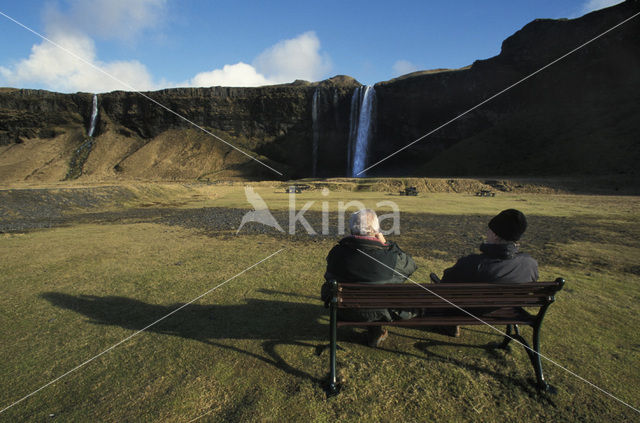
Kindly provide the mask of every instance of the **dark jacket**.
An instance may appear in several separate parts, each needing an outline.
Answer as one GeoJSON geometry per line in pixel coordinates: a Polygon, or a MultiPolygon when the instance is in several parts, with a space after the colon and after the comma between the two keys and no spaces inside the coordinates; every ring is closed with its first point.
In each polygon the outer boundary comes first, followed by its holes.
{"type": "Polygon", "coordinates": [[[327,256],[327,267],[325,277],[328,280],[333,278],[341,282],[401,283],[418,268],[409,254],[405,254],[394,241],[383,244],[379,241],[370,237],[348,236],[339,241],[338,245],[334,246],[327,256]]]}
{"type": "MultiPolygon", "coordinates": [[[[382,243],[376,239],[370,237],[348,236],[339,241],[338,245],[334,246],[327,256],[327,266],[325,277],[327,281],[333,279],[342,282],[389,283],[401,283],[416,270],[417,266],[410,255],[401,250],[395,242],[382,243]]],[[[390,310],[383,309],[357,310],[347,310],[339,309],[339,319],[354,321],[392,321],[390,310]]],[[[322,288],[321,295],[326,304],[330,297],[330,288],[326,282],[322,288]]]]}
{"type": "Polygon", "coordinates": [[[511,242],[507,244],[481,244],[480,249],[483,254],[474,254],[460,258],[454,266],[445,270],[441,282],[476,282],[499,283],[521,283],[538,281],[538,264],[529,254],[519,252],[517,246],[511,242]]]}

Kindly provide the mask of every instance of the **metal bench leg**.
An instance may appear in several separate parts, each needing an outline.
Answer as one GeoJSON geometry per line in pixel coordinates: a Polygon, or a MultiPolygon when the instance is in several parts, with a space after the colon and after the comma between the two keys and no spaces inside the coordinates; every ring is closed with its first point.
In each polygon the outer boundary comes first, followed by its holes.
{"type": "Polygon", "coordinates": [[[528,343],[520,333],[518,325],[513,325],[515,330],[515,334],[511,337],[520,342],[523,346],[530,360],[536,374],[537,382],[537,386],[540,390],[543,383],[544,385],[544,381],[542,375],[542,371],[539,353],[539,336],[538,325],[534,325],[533,348],[530,347],[528,343]]]}
{"type": "Polygon", "coordinates": [[[330,306],[330,377],[328,389],[328,395],[330,396],[337,395],[339,391],[339,387],[337,382],[336,365],[337,336],[337,298],[333,296],[330,306]]]}
{"type": "Polygon", "coordinates": [[[536,365],[535,361],[538,356],[532,349],[529,345],[525,338],[521,334],[518,325],[514,323],[514,329],[515,333],[511,337],[516,340],[523,345],[527,354],[535,370],[536,365]]]}
{"type": "MultiPolygon", "coordinates": [[[[515,329],[515,333],[513,334],[512,338],[516,340],[523,345],[524,348],[532,364],[537,376],[538,372],[536,365],[537,361],[539,357],[534,351],[536,346],[532,349],[524,337],[520,333],[518,325],[514,325],[515,329]]],[[[534,343],[535,341],[535,328],[534,330],[534,343]]]]}
{"type": "Polygon", "coordinates": [[[541,391],[552,393],[556,393],[556,390],[545,381],[543,373],[540,352],[540,325],[533,326],[533,349],[536,353],[531,353],[531,359],[535,369],[537,384],[537,388],[541,391]]]}
{"type": "MultiPolygon", "coordinates": [[[[497,346],[497,348],[508,350],[509,348],[509,344],[512,339],[511,337],[512,331],[512,325],[508,324],[506,328],[506,335],[503,340],[502,343],[497,346]]],[[[518,332],[517,325],[516,326],[516,332],[518,332]]]]}
{"type": "Polygon", "coordinates": [[[544,376],[543,374],[541,360],[539,353],[539,337],[540,332],[538,326],[534,326],[533,331],[533,348],[535,352],[532,358],[532,363],[534,366],[538,389],[546,390],[548,386],[544,380],[544,376]]]}
{"type": "Polygon", "coordinates": [[[518,340],[524,346],[535,372],[536,378],[536,386],[539,391],[543,391],[551,393],[555,393],[555,389],[550,386],[545,382],[543,374],[540,353],[540,332],[541,320],[540,323],[533,325],[533,347],[530,347],[526,340],[520,335],[517,325],[515,325],[515,332],[513,338],[518,340]]]}

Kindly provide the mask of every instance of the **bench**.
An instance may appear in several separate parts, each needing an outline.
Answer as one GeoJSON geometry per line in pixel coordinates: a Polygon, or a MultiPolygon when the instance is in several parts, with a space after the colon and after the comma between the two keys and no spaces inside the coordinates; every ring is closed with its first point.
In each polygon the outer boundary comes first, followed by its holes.
{"type": "Polygon", "coordinates": [[[413,327],[418,326],[493,325],[507,325],[506,335],[501,343],[494,345],[498,348],[508,349],[509,342],[514,339],[523,344],[535,371],[537,388],[542,391],[555,392],[544,380],[540,355],[540,332],[543,319],[548,308],[555,299],[555,293],[563,288],[564,279],[559,278],[552,282],[534,282],[514,284],[462,283],[417,284],[413,283],[394,284],[340,283],[334,280],[328,281],[331,289],[330,310],[330,358],[329,395],[338,394],[340,387],[337,382],[336,368],[337,328],[345,326],[402,326],[413,327]],[[400,320],[389,322],[370,322],[338,321],[337,316],[338,308],[351,309],[381,308],[402,309],[423,309],[422,316],[406,320],[400,320]],[[530,325],[533,329],[532,348],[521,335],[517,325],[530,325]],[[464,313],[460,308],[471,314],[464,313]]]}

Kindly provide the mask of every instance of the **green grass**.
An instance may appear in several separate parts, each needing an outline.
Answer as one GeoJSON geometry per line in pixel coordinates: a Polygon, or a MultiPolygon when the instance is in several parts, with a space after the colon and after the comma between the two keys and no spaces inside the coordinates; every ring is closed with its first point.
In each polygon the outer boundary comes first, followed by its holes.
{"type": "MultiPolygon", "coordinates": [[[[538,395],[532,386],[533,371],[524,350],[514,345],[510,353],[491,351],[484,346],[501,338],[488,327],[462,327],[462,338],[451,338],[431,330],[394,328],[382,349],[374,350],[363,344],[364,331],[346,328],[339,332],[338,368],[345,385],[339,397],[327,399],[321,387],[328,371],[328,350],[316,355],[317,348],[328,343],[328,315],[318,298],[327,253],[337,239],[329,238],[298,239],[257,235],[208,234],[184,227],[134,223],[87,224],[0,236],[0,310],[0,409],[5,407],[279,249],[286,250],[231,281],[205,297],[1,414],[0,421],[188,421],[206,413],[199,421],[534,421],[636,421],[640,415],[552,364],[543,362],[547,380],[560,391],[554,396],[538,395]]],[[[484,200],[468,194],[430,194],[410,199],[381,192],[332,192],[328,198],[315,191],[297,196],[298,208],[307,201],[317,201],[311,209],[320,210],[322,201],[327,201],[334,212],[338,201],[362,200],[370,207],[383,200],[396,200],[404,214],[402,234],[394,237],[421,265],[413,278],[425,283],[431,270],[439,274],[462,253],[473,251],[482,236],[489,216],[506,207],[519,207],[529,215],[532,224],[521,244],[539,260],[542,280],[565,277],[567,284],[546,316],[542,334],[542,353],[637,408],[640,404],[640,335],[639,238],[638,197],[511,194],[484,200]]],[[[184,207],[219,206],[248,208],[241,186],[148,187],[139,201],[184,207]]],[[[272,208],[286,208],[288,197],[267,184],[255,188],[272,208]]]]}

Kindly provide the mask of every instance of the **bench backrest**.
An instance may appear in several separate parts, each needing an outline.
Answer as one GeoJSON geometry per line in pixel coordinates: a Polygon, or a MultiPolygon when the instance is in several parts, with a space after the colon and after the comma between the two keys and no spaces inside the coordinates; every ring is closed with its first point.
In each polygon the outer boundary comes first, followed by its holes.
{"type": "Polygon", "coordinates": [[[348,283],[337,283],[337,307],[342,308],[437,308],[441,309],[456,308],[452,303],[462,308],[489,307],[539,307],[550,304],[555,300],[554,294],[564,286],[564,280],[559,278],[552,282],[534,282],[515,284],[458,283],[418,284],[410,283],[394,284],[348,283]]]}

